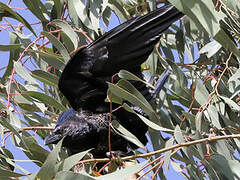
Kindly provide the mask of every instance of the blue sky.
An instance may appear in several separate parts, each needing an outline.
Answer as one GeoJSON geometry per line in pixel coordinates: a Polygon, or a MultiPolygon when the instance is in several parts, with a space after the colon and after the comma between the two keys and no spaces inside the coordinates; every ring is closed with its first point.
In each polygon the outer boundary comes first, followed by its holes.
{"type": "MultiPolygon", "coordinates": [[[[7,139],[6,148],[7,148],[13,153],[16,160],[28,160],[24,153],[13,145],[12,144],[10,138],[7,139]]],[[[22,167],[30,172],[37,172],[39,168],[39,167],[34,164],[35,163],[27,162],[16,162],[22,167]]],[[[23,10],[18,10],[16,11],[27,20],[30,22],[37,22],[38,20],[33,17],[29,11],[23,10]]],[[[184,178],[179,174],[174,171],[170,165],[170,168],[166,175],[167,179],[172,179],[176,178],[180,180],[186,178],[184,178]]],[[[0,52],[1,61],[0,62],[0,69],[8,64],[9,54],[8,52],[0,52]]],[[[9,42],[9,35],[6,31],[1,29],[0,34],[0,44],[8,44],[9,42]]],[[[111,16],[110,24],[108,28],[104,27],[105,30],[108,31],[119,24],[117,17],[113,15],[114,16],[111,16]]],[[[24,7],[22,1],[13,1],[11,4],[12,7],[24,7]]],[[[43,141],[39,138],[37,138],[40,144],[44,147],[48,149],[47,147],[43,145],[43,141]]],[[[6,3],[9,1],[5,0],[0,0],[4,3],[6,3]]],[[[4,72],[5,71],[0,71],[0,75],[1,77],[4,72]]],[[[18,24],[16,21],[10,21],[11,23],[18,24]]],[[[148,144],[148,147],[151,148],[151,144],[148,144]]],[[[28,31],[24,31],[28,34],[30,32],[28,31]]],[[[1,23],[5,21],[0,22],[1,23]]]]}

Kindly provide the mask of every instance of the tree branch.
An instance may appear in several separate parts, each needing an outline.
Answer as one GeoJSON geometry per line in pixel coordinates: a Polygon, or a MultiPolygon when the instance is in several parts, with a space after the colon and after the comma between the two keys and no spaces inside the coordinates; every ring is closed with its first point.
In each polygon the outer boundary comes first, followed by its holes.
{"type": "MultiPolygon", "coordinates": [[[[162,153],[173,150],[177,148],[186,147],[193,145],[202,143],[207,142],[214,142],[220,140],[227,139],[240,138],[240,134],[233,134],[235,135],[218,136],[207,138],[197,140],[184,143],[173,145],[174,146],[164,148],[153,152],[143,154],[128,156],[120,159],[124,161],[138,158],[143,158],[152,156],[157,154],[162,153]]],[[[79,163],[83,163],[98,162],[108,162],[115,159],[116,158],[112,159],[106,158],[102,158],[100,159],[89,159],[80,161],[79,163]]]]}
{"type": "MultiPolygon", "coordinates": [[[[37,127],[32,126],[34,127],[29,127],[21,128],[20,131],[31,130],[54,130],[54,127],[47,127],[35,126],[37,127]]],[[[13,132],[11,130],[7,129],[6,130],[5,129],[3,133],[5,134],[6,133],[13,132]]]]}

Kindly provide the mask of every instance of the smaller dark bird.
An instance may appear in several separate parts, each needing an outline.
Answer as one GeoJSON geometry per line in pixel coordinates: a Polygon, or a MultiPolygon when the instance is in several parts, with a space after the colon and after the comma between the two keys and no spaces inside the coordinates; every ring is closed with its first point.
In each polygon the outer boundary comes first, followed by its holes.
{"type": "MultiPolygon", "coordinates": [[[[111,82],[112,76],[117,73],[122,69],[129,71],[143,80],[140,65],[146,60],[153,50],[154,47],[159,40],[161,33],[169,27],[174,22],[184,15],[172,5],[166,5],[143,16],[134,18],[118,26],[102,36],[86,47],[78,51],[69,61],[61,74],[58,85],[60,90],[68,100],[72,107],[68,111],[61,114],[55,129],[45,140],[45,144],[55,144],[64,137],[63,145],[69,150],[71,154],[77,153],[88,149],[93,148],[92,153],[95,157],[104,157],[109,150],[108,145],[109,109],[109,103],[105,103],[108,87],[107,82],[111,82]]],[[[146,134],[148,127],[137,115],[121,108],[113,113],[113,119],[117,120],[121,125],[134,135],[146,146],[147,141],[146,134]]],[[[139,81],[131,81],[131,84],[145,97],[147,101],[151,103],[155,98],[164,84],[170,73],[167,69],[156,84],[156,89],[154,93],[150,93],[149,88],[143,83],[139,81]]],[[[111,150],[127,153],[138,147],[122,137],[112,130],[111,133],[111,150]]],[[[146,116],[139,107],[131,107],[137,112],[146,116]]],[[[113,108],[117,108],[119,105],[113,103],[113,108]]],[[[120,78],[115,78],[115,83],[120,78]]]]}

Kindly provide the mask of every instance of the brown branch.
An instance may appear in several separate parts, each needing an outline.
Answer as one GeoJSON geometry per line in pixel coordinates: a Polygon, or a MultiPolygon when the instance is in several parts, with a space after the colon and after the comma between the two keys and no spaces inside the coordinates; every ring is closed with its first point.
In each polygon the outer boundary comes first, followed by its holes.
{"type": "MultiPolygon", "coordinates": [[[[13,76],[15,73],[15,69],[13,68],[10,76],[10,80],[7,92],[8,93],[7,102],[8,102],[7,104],[7,108],[11,107],[10,106],[10,102],[11,96],[10,97],[11,87],[14,77],[13,76]]],[[[42,35],[40,36],[28,45],[21,54],[17,61],[18,62],[22,60],[22,59],[26,54],[32,45],[36,44],[36,42],[40,40],[40,39],[44,37],[42,35]]]]}
{"type": "Polygon", "coordinates": [[[214,129],[214,132],[217,133],[223,131],[230,130],[235,131],[235,132],[240,134],[240,130],[239,130],[236,128],[229,125],[229,126],[219,129],[214,129]]]}
{"type": "Polygon", "coordinates": [[[158,157],[151,162],[142,167],[139,171],[136,172],[139,173],[146,168],[154,163],[158,161],[164,157],[164,155],[162,155],[158,157]]]}
{"type": "Polygon", "coordinates": [[[145,174],[143,174],[139,177],[136,179],[139,180],[143,178],[143,177],[153,170],[153,169],[162,164],[163,160],[161,161],[156,164],[150,169],[147,171],[143,173],[145,174]]]}
{"type": "MultiPolygon", "coordinates": [[[[18,131],[22,132],[20,131],[33,130],[54,130],[55,127],[43,127],[35,126],[37,127],[32,126],[34,127],[28,127],[22,128],[18,131]]],[[[5,134],[6,133],[13,132],[11,130],[7,129],[6,130],[5,129],[3,133],[5,134]]]]}
{"type": "Polygon", "coordinates": [[[86,32],[81,29],[74,29],[74,31],[82,34],[90,43],[94,41],[88,36],[86,32]]]}
{"type": "Polygon", "coordinates": [[[158,167],[156,171],[152,177],[152,180],[154,180],[158,173],[164,162],[164,160],[160,161],[160,163],[158,165],[158,167]]]}
{"type": "MultiPolygon", "coordinates": [[[[210,142],[214,142],[220,140],[227,139],[240,138],[240,134],[234,134],[234,135],[216,136],[214,137],[201,139],[184,143],[173,145],[174,146],[164,148],[153,152],[142,154],[129,156],[121,158],[121,160],[126,161],[126,160],[130,160],[138,158],[144,158],[152,156],[157,154],[162,153],[169,151],[174,150],[177,148],[187,147],[193,145],[203,143],[208,141],[210,144],[210,142]]],[[[98,162],[108,162],[112,160],[108,158],[100,158],[98,159],[89,159],[80,161],[79,163],[83,163],[98,162]]]]}
{"type": "Polygon", "coordinates": [[[208,98],[207,103],[200,107],[199,115],[201,115],[201,113],[205,111],[213,98],[214,94],[218,95],[219,97],[218,87],[223,76],[226,71],[229,67],[228,66],[229,62],[231,59],[233,53],[231,52],[227,60],[226,61],[226,66],[222,72],[219,78],[218,79],[214,89],[209,95],[208,98]]]}
{"type": "Polygon", "coordinates": [[[110,115],[109,119],[110,117],[109,121],[108,134],[108,143],[110,155],[112,158],[114,157],[112,152],[111,149],[111,133],[112,119],[112,95],[110,94],[109,93],[108,98],[110,102],[110,115]]]}
{"type": "Polygon", "coordinates": [[[81,46],[69,53],[71,55],[76,52],[83,48],[89,46],[87,45],[83,45],[81,46]]]}
{"type": "Polygon", "coordinates": [[[229,66],[228,65],[233,53],[231,52],[227,60],[226,61],[226,65],[220,76],[218,80],[215,88],[214,91],[216,91],[217,95],[219,95],[218,88],[218,87],[223,76],[227,69],[229,69],[229,66]]]}
{"type": "MultiPolygon", "coordinates": [[[[195,92],[196,86],[194,83],[192,86],[192,101],[188,109],[188,113],[192,110],[194,102],[195,102],[195,92]]],[[[181,120],[180,127],[181,129],[183,125],[186,120],[187,119],[185,115],[183,113],[183,118],[181,120]]]]}

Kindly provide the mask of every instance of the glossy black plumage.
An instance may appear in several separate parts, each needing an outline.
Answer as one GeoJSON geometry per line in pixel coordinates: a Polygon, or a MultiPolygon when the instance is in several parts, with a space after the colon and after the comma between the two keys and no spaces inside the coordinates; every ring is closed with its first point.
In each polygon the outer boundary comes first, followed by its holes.
{"type": "MultiPolygon", "coordinates": [[[[155,45],[159,40],[161,33],[165,30],[175,21],[184,15],[171,5],[166,5],[146,15],[132,19],[122,24],[105,34],[95,41],[76,53],[67,64],[61,75],[59,82],[59,89],[68,100],[72,108],[65,112],[60,116],[56,127],[52,134],[47,137],[45,141],[46,144],[56,143],[64,136],[63,146],[67,147],[73,154],[91,148],[95,148],[91,151],[95,157],[105,156],[105,154],[108,150],[108,144],[107,140],[109,116],[109,104],[105,102],[106,95],[108,87],[106,81],[111,81],[111,77],[122,69],[127,70],[142,78],[140,65],[146,60],[152,51],[155,45]]],[[[123,109],[119,109],[113,113],[113,118],[120,122],[125,128],[136,136],[143,144],[148,143],[145,134],[149,128],[134,114],[128,112],[123,109]]],[[[112,131],[111,138],[112,151],[119,151],[127,152],[132,148],[137,147],[112,131]]],[[[132,81],[131,83],[142,93],[149,102],[152,102],[155,95],[150,93],[148,89],[143,82],[132,81]]],[[[140,113],[143,112],[137,107],[133,108],[140,113]]],[[[165,79],[169,76],[169,72],[165,72],[165,79]]],[[[159,93],[161,88],[157,88],[155,93],[159,93]]],[[[113,107],[118,107],[114,103],[113,107]]]]}

